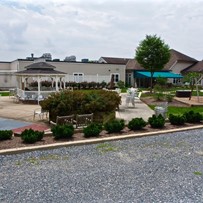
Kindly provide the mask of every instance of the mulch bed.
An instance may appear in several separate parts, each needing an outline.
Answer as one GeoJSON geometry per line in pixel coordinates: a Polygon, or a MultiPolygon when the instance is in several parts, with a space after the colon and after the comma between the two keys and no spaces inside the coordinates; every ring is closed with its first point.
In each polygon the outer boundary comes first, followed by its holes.
{"type": "MultiPolygon", "coordinates": [[[[74,134],[72,139],[67,139],[55,140],[52,135],[48,135],[44,136],[43,140],[37,142],[33,144],[27,144],[22,142],[21,137],[17,136],[12,137],[12,139],[10,140],[0,141],[0,150],[5,149],[17,148],[31,146],[47,145],[48,144],[61,143],[73,141],[83,140],[92,139],[90,138],[85,138],[83,133],[81,132],[79,132],[74,134]]],[[[152,132],[158,131],[157,130],[152,128],[148,125],[141,130],[134,131],[130,131],[127,127],[119,133],[116,133],[108,134],[104,129],[97,138],[103,138],[108,137],[126,135],[143,133],[152,132]]],[[[178,127],[170,124],[171,123],[166,123],[163,129],[158,129],[158,130],[163,130],[175,129],[178,127]]],[[[186,124],[180,127],[185,127],[194,126],[194,124],[186,124]]]]}
{"type": "MultiPolygon", "coordinates": [[[[47,136],[44,136],[43,140],[40,141],[33,144],[24,144],[19,136],[15,136],[10,140],[0,141],[0,150],[5,149],[17,148],[30,146],[47,145],[47,144],[60,143],[74,141],[80,140],[91,139],[92,138],[85,138],[83,133],[81,132],[79,132],[75,133],[72,139],[66,140],[55,140],[51,135],[47,136]]],[[[140,133],[153,132],[157,131],[157,129],[153,129],[148,125],[142,130],[134,131],[130,131],[127,127],[119,133],[109,134],[104,130],[101,132],[99,138],[102,138],[116,136],[133,134],[140,133]]],[[[161,102],[154,101],[154,99],[149,97],[150,98],[146,97],[147,98],[142,98],[143,102],[147,103],[148,104],[157,105],[161,103],[161,102]]],[[[162,130],[166,130],[179,128],[181,128],[176,126],[169,124],[171,123],[166,123],[164,127],[165,128],[159,129],[162,130]]],[[[180,102],[174,100],[174,101],[169,103],[169,106],[188,106],[180,102]]],[[[196,124],[186,124],[180,127],[186,127],[193,126],[196,124]]],[[[19,130],[18,128],[17,132],[19,130]]],[[[36,125],[34,128],[35,129],[36,125]]]]}

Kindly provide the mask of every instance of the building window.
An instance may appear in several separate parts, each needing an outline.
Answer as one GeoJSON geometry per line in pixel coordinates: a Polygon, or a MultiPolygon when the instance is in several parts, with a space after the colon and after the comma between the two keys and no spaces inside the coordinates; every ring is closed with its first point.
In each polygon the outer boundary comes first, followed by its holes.
{"type": "Polygon", "coordinates": [[[112,73],[111,76],[112,77],[113,75],[114,81],[114,82],[118,82],[120,79],[120,74],[116,73],[112,73]]]}
{"type": "Polygon", "coordinates": [[[173,78],[173,84],[177,84],[177,85],[181,83],[181,80],[178,78],[173,78]]]}
{"type": "Polygon", "coordinates": [[[84,81],[84,73],[73,73],[74,78],[74,82],[75,82],[79,83],[84,81]]]}

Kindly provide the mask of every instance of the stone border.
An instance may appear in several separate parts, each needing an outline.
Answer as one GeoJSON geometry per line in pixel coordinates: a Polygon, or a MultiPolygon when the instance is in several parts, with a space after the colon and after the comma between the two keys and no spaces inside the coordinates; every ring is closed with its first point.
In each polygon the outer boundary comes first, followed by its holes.
{"type": "Polygon", "coordinates": [[[0,150],[0,155],[4,155],[21,153],[33,151],[38,150],[47,150],[57,148],[65,147],[82,145],[93,144],[109,141],[113,141],[125,139],[138,138],[142,137],[153,136],[162,134],[171,133],[177,132],[190,130],[199,129],[203,128],[203,125],[199,125],[197,126],[193,126],[189,127],[181,128],[166,130],[162,130],[153,132],[141,133],[126,135],[117,136],[102,138],[92,139],[76,141],[72,141],[61,143],[57,143],[44,145],[27,147],[15,148],[10,149],[0,150]]]}

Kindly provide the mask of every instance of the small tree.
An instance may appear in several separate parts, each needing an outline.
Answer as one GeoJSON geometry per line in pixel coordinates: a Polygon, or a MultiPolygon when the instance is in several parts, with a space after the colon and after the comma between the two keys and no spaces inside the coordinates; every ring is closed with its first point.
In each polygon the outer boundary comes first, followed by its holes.
{"type": "Polygon", "coordinates": [[[155,71],[157,71],[162,70],[165,64],[169,61],[170,57],[170,52],[169,47],[168,45],[164,43],[165,42],[155,35],[151,36],[152,35],[146,35],[146,38],[142,41],[140,43],[136,50],[136,54],[135,58],[142,67],[150,71],[151,75],[151,79],[150,84],[151,87],[150,92],[152,92],[153,84],[153,75],[155,71]]]}
{"type": "MultiPolygon", "coordinates": [[[[191,92],[193,92],[193,91],[195,87],[195,83],[197,86],[196,82],[196,78],[198,81],[202,75],[200,74],[202,73],[193,72],[191,72],[187,74],[184,78],[184,82],[188,82],[190,85],[191,92]]],[[[191,100],[192,94],[191,95],[189,99],[190,100],[191,100]]]]}

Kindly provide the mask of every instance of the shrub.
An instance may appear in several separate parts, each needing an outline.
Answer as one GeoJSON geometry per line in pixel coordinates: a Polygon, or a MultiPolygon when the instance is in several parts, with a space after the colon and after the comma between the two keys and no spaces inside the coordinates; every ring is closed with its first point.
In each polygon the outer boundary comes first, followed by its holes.
{"type": "Polygon", "coordinates": [[[44,132],[36,131],[35,131],[32,129],[25,129],[21,134],[21,139],[26,143],[34,143],[38,141],[42,140],[43,136],[44,136],[44,132]]]}
{"type": "Polygon", "coordinates": [[[12,130],[0,130],[0,140],[7,140],[12,138],[12,134],[13,134],[12,130]]]}
{"type": "Polygon", "coordinates": [[[55,139],[61,139],[68,138],[66,139],[72,138],[72,137],[74,133],[74,129],[73,125],[67,124],[65,125],[57,125],[53,127],[52,128],[51,130],[55,139]]]}
{"type": "Polygon", "coordinates": [[[169,120],[172,125],[184,125],[184,124],[186,120],[185,116],[183,115],[177,115],[169,114],[169,120]]]}
{"type": "Polygon", "coordinates": [[[125,83],[122,81],[120,79],[117,83],[118,88],[122,89],[125,88],[125,83]]]}
{"type": "Polygon", "coordinates": [[[163,116],[159,114],[157,117],[154,115],[148,119],[148,121],[151,127],[154,128],[163,128],[165,124],[165,120],[163,116]]]}
{"type": "Polygon", "coordinates": [[[167,79],[165,78],[158,77],[157,79],[156,77],[156,81],[157,85],[159,85],[163,87],[164,85],[165,87],[167,83],[167,79]]]}
{"type": "Polygon", "coordinates": [[[87,127],[86,126],[83,130],[84,136],[87,137],[95,137],[99,135],[102,130],[102,125],[100,124],[94,123],[89,124],[87,127]]]}
{"type": "Polygon", "coordinates": [[[49,112],[49,120],[54,121],[55,123],[57,115],[58,116],[62,116],[74,114],[83,114],[94,113],[94,115],[108,114],[114,112],[121,103],[121,98],[116,92],[110,91],[101,90],[83,91],[77,90],[79,91],[61,91],[57,93],[53,94],[52,94],[46,99],[40,102],[42,109],[50,111],[49,112]]]}
{"type": "Polygon", "coordinates": [[[156,101],[162,101],[164,98],[164,94],[161,92],[156,92],[156,94],[155,92],[153,96],[156,101]]]}
{"type": "Polygon", "coordinates": [[[182,115],[184,115],[186,119],[186,122],[191,123],[200,123],[201,119],[202,121],[202,116],[199,112],[195,112],[191,110],[192,111],[186,112],[182,115]]]}
{"type": "Polygon", "coordinates": [[[168,102],[172,102],[173,101],[173,97],[175,97],[171,94],[166,94],[165,96],[166,98],[167,103],[168,102]]]}
{"type": "Polygon", "coordinates": [[[139,130],[146,126],[148,124],[142,119],[144,118],[133,118],[128,124],[128,128],[131,130],[139,130]]]}
{"type": "Polygon", "coordinates": [[[124,120],[123,119],[119,120],[115,119],[111,121],[110,121],[107,123],[105,123],[104,127],[107,132],[110,133],[116,133],[121,131],[125,126],[124,120]]]}

